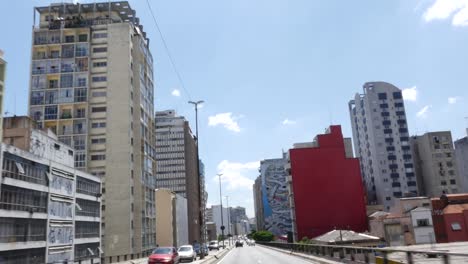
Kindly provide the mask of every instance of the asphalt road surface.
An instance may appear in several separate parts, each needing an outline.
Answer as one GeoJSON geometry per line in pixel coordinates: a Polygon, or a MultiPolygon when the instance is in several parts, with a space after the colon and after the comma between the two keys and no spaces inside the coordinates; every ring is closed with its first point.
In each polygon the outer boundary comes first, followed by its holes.
{"type": "Polygon", "coordinates": [[[246,246],[242,247],[234,248],[228,253],[224,257],[218,264],[278,264],[292,263],[295,264],[305,264],[316,263],[294,256],[274,250],[265,248],[260,246],[246,246]]]}

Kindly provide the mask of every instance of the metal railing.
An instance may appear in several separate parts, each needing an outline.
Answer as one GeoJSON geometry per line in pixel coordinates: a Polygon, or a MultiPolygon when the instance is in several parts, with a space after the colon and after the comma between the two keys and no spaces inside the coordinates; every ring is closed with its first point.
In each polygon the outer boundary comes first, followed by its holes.
{"type": "Polygon", "coordinates": [[[267,242],[256,242],[259,244],[266,246],[278,248],[294,252],[317,256],[330,259],[334,259],[342,261],[350,261],[358,263],[382,263],[387,264],[393,261],[392,263],[406,263],[410,264],[417,263],[425,263],[430,260],[435,259],[441,260],[443,264],[448,264],[452,261],[468,261],[468,253],[451,253],[444,250],[408,250],[400,249],[380,248],[366,247],[346,246],[332,245],[310,244],[289,243],[267,242]]]}

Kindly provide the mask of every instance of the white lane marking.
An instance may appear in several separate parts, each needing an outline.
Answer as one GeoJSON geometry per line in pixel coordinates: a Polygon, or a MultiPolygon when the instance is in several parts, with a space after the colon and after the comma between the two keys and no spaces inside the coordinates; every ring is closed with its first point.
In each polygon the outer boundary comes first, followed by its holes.
{"type": "Polygon", "coordinates": [[[223,258],[217,263],[220,264],[221,264],[229,254],[233,252],[232,248],[227,254],[223,256],[223,258]]]}

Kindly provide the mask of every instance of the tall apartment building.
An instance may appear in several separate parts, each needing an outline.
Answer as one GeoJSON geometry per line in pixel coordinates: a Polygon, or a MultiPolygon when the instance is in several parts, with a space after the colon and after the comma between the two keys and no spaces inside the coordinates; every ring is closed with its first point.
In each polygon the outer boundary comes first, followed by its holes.
{"type": "Polygon", "coordinates": [[[410,141],[414,155],[414,159],[420,194],[430,197],[439,197],[443,194],[450,194],[459,193],[461,189],[456,164],[455,152],[452,141],[452,136],[450,131],[442,131],[438,132],[430,132],[420,136],[414,136],[410,138],[410,141]]]}
{"type": "Polygon", "coordinates": [[[466,193],[468,193],[468,128],[467,130],[467,136],[466,136],[454,142],[455,148],[455,152],[457,164],[457,169],[459,177],[460,183],[461,192],[466,193]]]}
{"type": "Polygon", "coordinates": [[[3,52],[0,48],[0,139],[2,139],[3,118],[3,112],[4,114],[3,107],[3,101],[5,90],[6,69],[7,62],[3,59],[3,52]]]}
{"type": "Polygon", "coordinates": [[[408,127],[402,94],[400,89],[391,84],[383,82],[368,82],[363,85],[363,94],[356,94],[355,98],[349,102],[349,106],[356,157],[359,158],[363,180],[367,189],[368,204],[376,203],[384,205],[385,210],[389,210],[397,198],[417,195],[418,189],[411,148],[409,141],[408,127]]]}
{"type": "Polygon", "coordinates": [[[41,128],[49,128],[57,134],[60,141],[67,144],[75,149],[75,167],[103,178],[103,191],[102,223],[104,253],[107,261],[120,261],[148,255],[156,245],[154,191],[155,187],[155,156],[153,128],[154,124],[153,85],[153,61],[149,46],[149,41],[136,14],[127,1],[112,2],[105,1],[100,3],[79,4],[65,3],[39,7],[35,7],[33,34],[30,91],[29,114],[41,128]]]}
{"type": "Polygon", "coordinates": [[[265,230],[263,201],[262,188],[262,177],[258,176],[255,181],[253,187],[254,205],[255,215],[256,227],[258,231],[265,230]]]}
{"type": "Polygon", "coordinates": [[[100,242],[101,220],[100,216],[101,200],[101,182],[99,178],[74,168],[74,150],[66,145],[58,141],[57,137],[50,131],[43,131],[35,129],[34,122],[28,117],[9,117],[4,120],[4,141],[1,145],[2,159],[2,171],[0,178],[0,263],[28,263],[32,264],[53,263],[100,263],[101,247],[100,242]]]}
{"type": "Polygon", "coordinates": [[[200,184],[197,171],[197,162],[199,162],[196,151],[196,142],[187,120],[182,116],[177,116],[174,110],[156,111],[155,120],[156,150],[156,157],[158,161],[156,184],[157,188],[166,188],[186,198],[188,205],[189,233],[189,242],[200,241],[201,228],[200,223],[201,211],[200,200],[200,184]]]}
{"type": "Polygon", "coordinates": [[[345,149],[350,146],[342,136],[341,126],[335,125],[329,127],[324,134],[318,135],[313,142],[294,144],[294,148],[290,149],[287,157],[289,162],[285,166],[288,173],[288,180],[287,189],[289,193],[294,242],[306,237],[313,238],[335,229],[350,230],[361,232],[367,230],[367,223],[364,188],[363,188],[358,159],[346,155],[353,151],[345,149]]]}
{"type": "Polygon", "coordinates": [[[291,210],[289,200],[289,194],[287,186],[288,184],[288,174],[285,167],[288,162],[286,155],[286,153],[283,153],[283,157],[279,159],[267,159],[260,162],[260,170],[262,181],[262,194],[264,222],[265,230],[271,231],[276,236],[282,236],[286,235],[290,232],[292,232],[292,227],[291,210]]]}

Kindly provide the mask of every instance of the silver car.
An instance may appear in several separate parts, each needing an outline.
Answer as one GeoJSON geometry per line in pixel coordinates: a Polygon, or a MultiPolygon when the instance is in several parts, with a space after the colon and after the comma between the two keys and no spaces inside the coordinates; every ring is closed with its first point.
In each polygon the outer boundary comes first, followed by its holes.
{"type": "Polygon", "coordinates": [[[191,262],[196,260],[197,254],[192,245],[186,245],[179,247],[178,252],[180,258],[180,262],[185,261],[183,260],[188,260],[191,262]]]}

